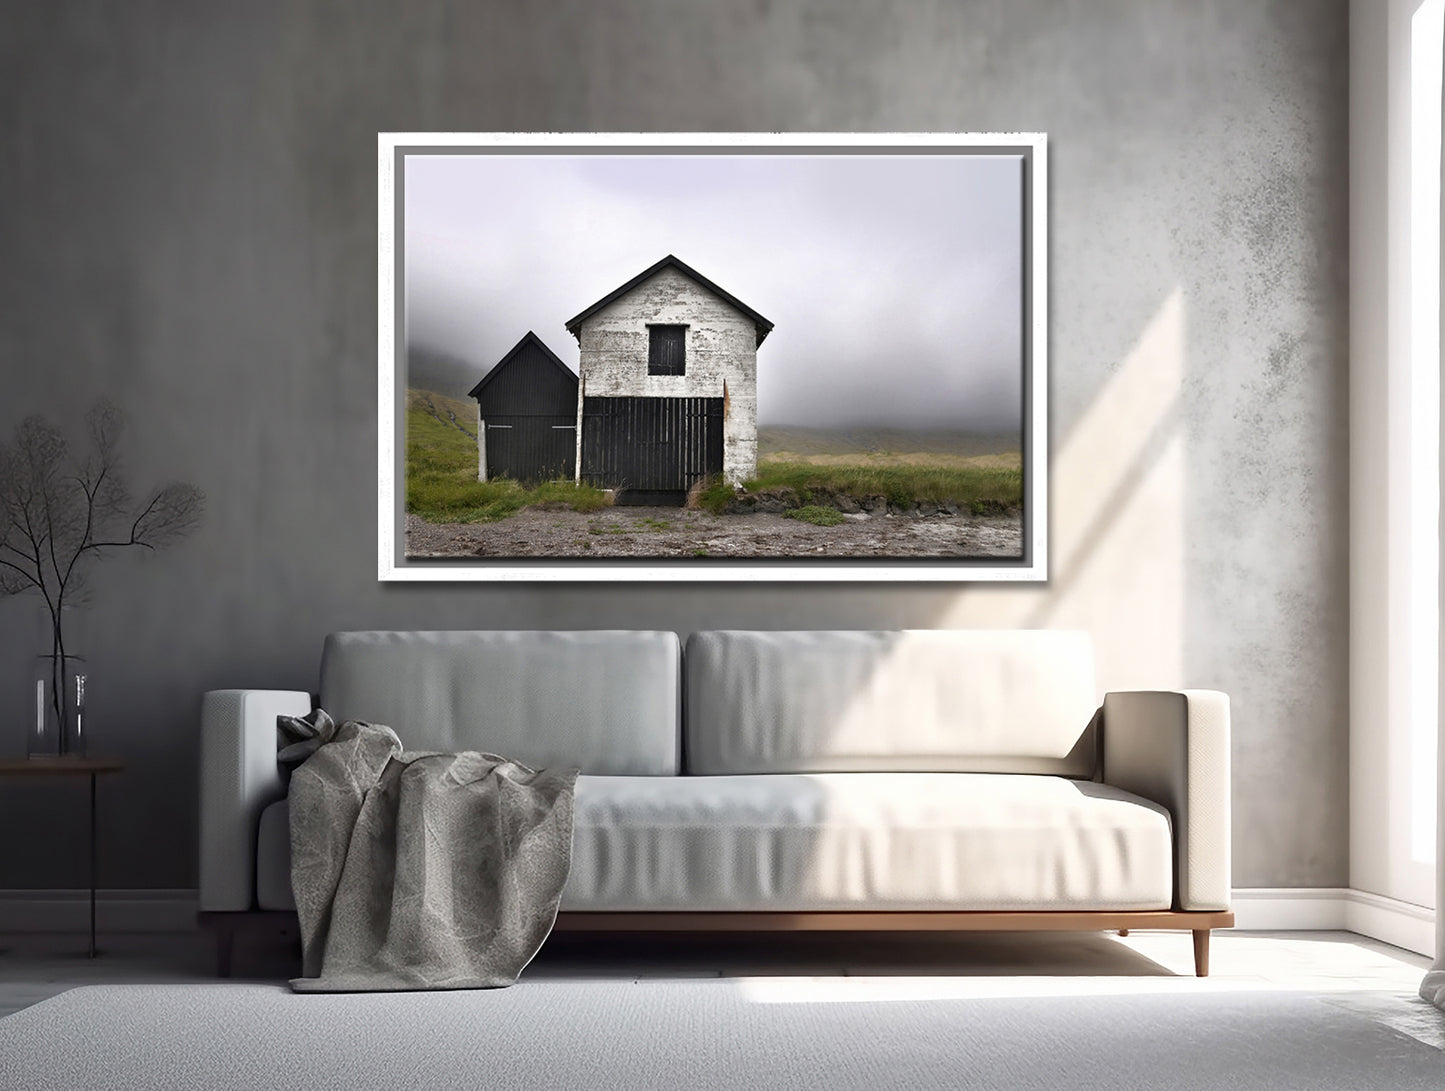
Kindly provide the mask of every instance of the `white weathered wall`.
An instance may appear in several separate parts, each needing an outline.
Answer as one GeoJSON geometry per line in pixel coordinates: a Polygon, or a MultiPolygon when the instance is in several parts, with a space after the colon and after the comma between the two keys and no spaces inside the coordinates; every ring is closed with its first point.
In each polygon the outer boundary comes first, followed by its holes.
{"type": "Polygon", "coordinates": [[[672,267],[664,269],[584,321],[580,328],[580,377],[586,396],[724,397],[723,474],[734,485],[757,474],[756,326],[752,320],[672,267]],[[685,375],[648,375],[647,368],[649,345],[647,323],[687,325],[685,375]]]}

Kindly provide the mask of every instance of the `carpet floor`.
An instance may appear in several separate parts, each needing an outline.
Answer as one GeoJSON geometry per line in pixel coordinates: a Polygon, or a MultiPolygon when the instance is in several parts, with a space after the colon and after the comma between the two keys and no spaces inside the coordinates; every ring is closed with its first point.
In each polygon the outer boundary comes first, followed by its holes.
{"type": "Polygon", "coordinates": [[[695,1088],[702,1089],[1069,1088],[1074,1091],[1133,1088],[1408,1089],[1445,1088],[1445,1053],[1323,994],[1266,991],[1161,991],[1097,995],[990,995],[979,979],[936,978],[525,980],[508,990],[448,993],[298,995],[269,984],[101,985],[73,989],[0,1020],[0,1087],[25,1091],[184,1088],[351,1089],[450,1088],[695,1088]]]}

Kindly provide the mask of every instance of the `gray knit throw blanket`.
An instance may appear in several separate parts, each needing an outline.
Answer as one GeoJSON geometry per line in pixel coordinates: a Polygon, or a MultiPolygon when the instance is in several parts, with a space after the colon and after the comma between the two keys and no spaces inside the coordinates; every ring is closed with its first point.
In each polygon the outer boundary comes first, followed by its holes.
{"type": "Polygon", "coordinates": [[[550,933],[570,867],[576,769],[536,771],[491,754],[406,752],[391,728],[357,721],[336,723],[321,709],[305,717],[277,717],[281,762],[302,762],[292,773],[289,790],[293,888],[303,941],[303,976],[290,982],[293,990],[321,992],[424,990],[502,987],[513,983],[550,933]]]}

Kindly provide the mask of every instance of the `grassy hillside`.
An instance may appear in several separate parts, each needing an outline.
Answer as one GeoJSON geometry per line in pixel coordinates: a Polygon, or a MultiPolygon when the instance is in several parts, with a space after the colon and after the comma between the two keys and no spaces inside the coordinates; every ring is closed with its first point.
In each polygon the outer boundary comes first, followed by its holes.
{"type": "Polygon", "coordinates": [[[477,410],[476,402],[466,399],[453,398],[425,389],[410,388],[407,392],[407,408],[409,413],[415,410],[431,418],[446,431],[454,431],[471,442],[475,453],[477,410]]]}
{"type": "Polygon", "coordinates": [[[804,461],[760,460],[757,479],[744,483],[750,492],[792,487],[806,505],[816,494],[839,493],[858,498],[882,496],[892,503],[905,507],[917,501],[936,503],[951,502],[976,512],[1021,507],[1023,500],[1022,470],[1017,466],[904,464],[886,465],[820,465],[804,461]]]}
{"type": "Polygon", "coordinates": [[[759,474],[745,486],[751,490],[791,488],[807,503],[812,494],[844,494],[855,497],[882,496],[903,507],[915,501],[938,503],[950,502],[975,511],[1010,509],[1023,505],[1022,459],[1018,434],[992,435],[953,431],[909,431],[893,429],[820,429],[777,427],[759,427],[759,474]]]}
{"type": "MultiPolygon", "coordinates": [[[[792,491],[787,494],[811,512],[816,499],[826,505],[847,496],[859,501],[882,496],[891,504],[907,509],[916,503],[949,504],[978,514],[1016,510],[1023,504],[1022,460],[1018,435],[991,435],[951,431],[911,431],[892,429],[825,429],[760,426],[757,476],[743,484],[748,493],[792,491]]],[[[718,513],[733,501],[733,489],[716,481],[699,495],[699,504],[718,513]]]]}
{"type": "Polygon", "coordinates": [[[532,503],[561,502],[579,511],[592,511],[607,505],[607,496],[599,490],[564,481],[546,483],[530,488],[509,480],[478,482],[478,451],[475,433],[475,404],[424,390],[407,390],[406,445],[406,510],[434,524],[488,522],[506,518],[532,503]]]}

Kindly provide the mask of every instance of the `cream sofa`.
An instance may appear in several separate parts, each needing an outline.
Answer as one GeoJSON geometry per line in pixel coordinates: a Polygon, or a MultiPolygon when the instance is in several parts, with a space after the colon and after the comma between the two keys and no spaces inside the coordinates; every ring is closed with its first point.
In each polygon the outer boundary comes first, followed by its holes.
{"type": "MultiPolygon", "coordinates": [[[[1181,928],[1193,931],[1197,973],[1206,975],[1209,929],[1230,926],[1229,709],[1225,694],[1204,691],[1097,693],[1088,634],[1056,631],[698,632],[682,644],[672,632],[359,632],[331,634],[322,653],[318,701],[335,718],[388,723],[410,749],[491,751],[535,766],[578,765],[573,860],[557,928],[1118,929],[1181,928]]],[[[285,772],[277,765],[275,717],[312,709],[311,693],[224,689],[204,695],[201,738],[200,908],[220,932],[225,963],[233,924],[257,913],[291,911],[285,772]]]]}

